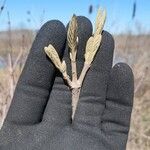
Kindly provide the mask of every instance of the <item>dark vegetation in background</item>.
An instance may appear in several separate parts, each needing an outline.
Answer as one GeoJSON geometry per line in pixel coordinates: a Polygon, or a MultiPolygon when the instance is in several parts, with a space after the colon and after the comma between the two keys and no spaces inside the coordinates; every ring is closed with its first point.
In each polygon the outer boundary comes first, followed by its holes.
{"type": "Polygon", "coordinates": [[[4,0],[2,3],[1,7],[0,8],[0,17],[5,7],[6,1],[7,0],[4,0]]]}

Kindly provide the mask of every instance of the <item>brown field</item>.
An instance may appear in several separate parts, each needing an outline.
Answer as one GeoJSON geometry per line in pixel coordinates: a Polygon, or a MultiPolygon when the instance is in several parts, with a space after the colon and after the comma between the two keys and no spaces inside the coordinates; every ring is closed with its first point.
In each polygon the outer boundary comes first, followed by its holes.
{"type": "MultiPolygon", "coordinates": [[[[131,126],[129,138],[127,148],[127,150],[150,150],[150,76],[150,68],[149,70],[150,62],[150,52],[149,48],[150,44],[150,35],[139,35],[133,36],[135,35],[126,34],[128,35],[118,35],[114,36],[115,40],[115,58],[114,63],[121,61],[129,64],[132,68],[134,73],[135,79],[135,87],[134,108],[132,114],[131,126]]],[[[18,30],[10,32],[12,33],[6,32],[0,32],[0,64],[2,59],[4,62],[0,68],[0,113],[1,117],[0,121],[2,122],[6,113],[5,109],[9,104],[15,86],[18,78],[21,71],[27,55],[31,46],[31,44],[34,38],[35,34],[34,32],[28,30],[24,30],[16,31],[18,30]],[[11,72],[12,74],[11,65],[11,61],[15,62],[18,57],[19,59],[15,68],[13,74],[14,79],[12,79],[11,72]],[[19,55],[21,50],[22,52],[20,57],[19,55]],[[10,58],[8,54],[12,54],[10,58]]]]}

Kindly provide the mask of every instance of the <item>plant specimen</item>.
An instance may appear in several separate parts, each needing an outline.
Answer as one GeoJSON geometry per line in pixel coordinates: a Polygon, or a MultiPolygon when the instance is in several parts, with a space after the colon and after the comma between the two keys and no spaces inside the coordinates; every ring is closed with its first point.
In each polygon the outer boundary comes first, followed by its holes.
{"type": "Polygon", "coordinates": [[[79,99],[80,91],[85,77],[93,61],[96,54],[101,43],[102,36],[102,32],[106,17],[106,11],[104,10],[99,9],[98,12],[95,25],[95,30],[93,34],[88,40],[86,44],[85,53],[85,59],[83,68],[79,77],[79,79],[77,75],[77,68],[76,63],[77,65],[76,59],[78,43],[78,37],[77,33],[78,27],[77,18],[74,14],[69,24],[69,26],[67,34],[67,38],[68,44],[70,51],[70,56],[72,72],[72,77],[71,79],[67,73],[67,66],[65,62],[65,60],[61,60],[56,50],[51,44],[47,47],[44,48],[44,49],[46,53],[53,63],[57,69],[61,72],[64,79],[65,80],[67,81],[68,86],[69,86],[72,93],[72,97],[73,111],[72,117],[73,119],[77,103],[79,99]]]}

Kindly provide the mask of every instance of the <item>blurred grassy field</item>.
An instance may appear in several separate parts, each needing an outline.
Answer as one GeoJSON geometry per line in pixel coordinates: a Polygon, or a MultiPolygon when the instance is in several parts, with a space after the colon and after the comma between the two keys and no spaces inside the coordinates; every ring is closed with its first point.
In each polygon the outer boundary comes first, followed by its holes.
{"type": "MultiPolygon", "coordinates": [[[[132,68],[134,73],[135,79],[135,89],[134,106],[131,123],[131,128],[127,148],[127,150],[150,150],[150,76],[150,52],[149,48],[150,44],[150,35],[137,35],[135,36],[128,34],[124,35],[114,35],[115,41],[115,55],[114,64],[120,61],[128,63],[132,68]]],[[[17,57],[21,50],[23,51],[20,60],[18,63],[16,68],[13,73],[14,79],[14,87],[16,84],[19,76],[25,61],[33,40],[35,36],[35,32],[28,30],[20,30],[18,31],[16,30],[11,32],[11,38],[9,32],[0,32],[0,115],[3,116],[5,112],[4,113],[3,109],[7,104],[10,99],[10,82],[11,76],[8,63],[8,53],[12,53],[12,61],[14,62],[17,58],[17,57]],[[9,50],[12,49],[12,52],[9,50]]]]}

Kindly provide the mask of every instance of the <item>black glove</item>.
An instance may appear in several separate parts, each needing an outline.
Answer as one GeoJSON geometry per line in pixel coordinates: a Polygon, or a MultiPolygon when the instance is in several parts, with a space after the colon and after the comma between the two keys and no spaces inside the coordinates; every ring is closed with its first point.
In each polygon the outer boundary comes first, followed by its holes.
{"type": "MultiPolygon", "coordinates": [[[[66,29],[62,23],[54,20],[46,23],[40,30],[34,42],[27,60],[23,71],[18,83],[10,109],[2,130],[0,132],[0,150],[125,150],[127,141],[133,100],[133,75],[131,70],[128,65],[122,63],[116,64],[112,69],[114,42],[112,36],[107,32],[103,30],[102,39],[102,43],[93,63],[85,78],[82,89],[74,120],[71,120],[72,109],[71,104],[71,93],[67,86],[65,85],[61,75],[57,71],[52,63],[46,55],[43,49],[51,43],[57,50],[60,55],[69,63],[68,49],[66,46],[66,29]]],[[[78,59],[78,70],[80,72],[84,62],[84,52],[87,39],[92,35],[92,24],[86,17],[78,17],[78,31],[79,43],[77,59],[78,59]]],[[[68,70],[70,70],[69,64],[68,66],[68,70]]]]}

